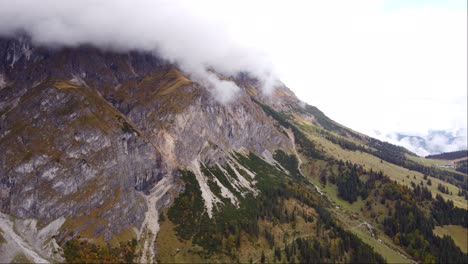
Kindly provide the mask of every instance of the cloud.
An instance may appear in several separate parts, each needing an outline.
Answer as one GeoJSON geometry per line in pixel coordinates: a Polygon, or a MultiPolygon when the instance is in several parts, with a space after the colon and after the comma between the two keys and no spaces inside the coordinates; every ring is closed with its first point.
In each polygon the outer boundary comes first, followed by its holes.
{"type": "Polygon", "coordinates": [[[280,12],[268,19],[273,31],[265,42],[270,44],[264,46],[270,49],[282,81],[296,92],[299,98],[319,108],[335,121],[369,135],[376,128],[384,133],[425,133],[430,129],[457,131],[460,127],[466,129],[468,117],[467,104],[467,0],[442,0],[420,1],[399,0],[343,1],[295,1],[289,6],[282,6],[280,12]],[[283,51],[286,42],[289,49],[283,51]]]}
{"type": "Polygon", "coordinates": [[[467,129],[459,129],[459,130],[450,132],[451,131],[428,131],[423,134],[409,134],[391,133],[383,135],[383,134],[376,133],[377,137],[390,143],[400,145],[417,154],[420,156],[425,156],[429,155],[468,149],[467,129]]]}
{"type": "Polygon", "coordinates": [[[224,102],[234,99],[237,88],[211,76],[206,69],[211,67],[221,74],[230,75],[239,71],[248,71],[260,78],[266,91],[270,91],[280,77],[301,99],[318,107],[334,120],[361,132],[370,134],[377,129],[385,135],[389,133],[424,134],[430,129],[455,131],[467,128],[468,111],[467,106],[467,0],[432,0],[428,1],[386,0],[344,0],[322,1],[294,0],[285,1],[265,0],[84,0],[77,1],[45,0],[0,0],[0,34],[9,34],[22,29],[27,31],[36,42],[64,45],[76,45],[90,43],[104,48],[157,50],[163,57],[176,63],[193,78],[210,86],[217,99],[224,102]]]}
{"type": "Polygon", "coordinates": [[[10,35],[22,32],[29,34],[34,42],[45,45],[76,46],[83,44],[92,44],[102,48],[124,51],[129,50],[137,50],[154,51],[164,58],[178,64],[182,70],[209,85],[219,101],[228,102],[233,98],[238,88],[233,82],[220,80],[205,69],[212,68],[221,74],[230,75],[243,71],[248,71],[260,78],[265,84],[271,83],[272,66],[266,55],[251,47],[245,47],[230,36],[229,26],[223,18],[223,13],[229,10],[218,8],[214,10],[207,9],[213,1],[117,0],[83,0],[77,1],[43,0],[39,3],[34,0],[0,0],[0,35],[10,35]]]}

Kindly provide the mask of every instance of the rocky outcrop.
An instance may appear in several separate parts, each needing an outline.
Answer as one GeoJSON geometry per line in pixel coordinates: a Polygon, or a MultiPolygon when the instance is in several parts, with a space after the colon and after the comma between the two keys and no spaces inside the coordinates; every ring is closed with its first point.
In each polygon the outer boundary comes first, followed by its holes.
{"type": "Polygon", "coordinates": [[[66,83],[43,84],[31,90],[23,96],[16,107],[9,109],[1,116],[2,136],[0,143],[4,152],[0,155],[2,191],[1,207],[3,212],[22,218],[35,218],[47,223],[57,218],[90,217],[79,229],[70,227],[68,231],[78,233],[88,225],[93,227],[93,236],[118,234],[124,226],[138,226],[142,223],[146,209],[139,192],[148,188],[163,177],[164,173],[161,156],[153,145],[140,135],[122,115],[114,109],[96,92],[85,87],[77,87],[66,83]],[[101,223],[96,223],[97,219],[106,219],[101,223]]]}
{"type": "MultiPolygon", "coordinates": [[[[121,53],[102,51],[92,47],[54,49],[33,46],[26,37],[15,39],[0,39],[0,165],[0,211],[22,221],[37,221],[37,231],[58,219],[63,219],[53,235],[59,243],[78,236],[99,241],[109,241],[125,233],[145,240],[141,255],[147,260],[154,260],[154,240],[159,228],[157,224],[159,208],[170,204],[182,184],[177,178],[177,169],[193,170],[202,187],[205,175],[200,171],[200,166],[230,166],[238,176],[230,180],[237,189],[256,193],[254,183],[248,181],[239,173],[242,169],[230,155],[234,152],[249,151],[271,160],[272,153],[279,148],[293,154],[294,146],[288,137],[252,98],[274,106],[278,94],[264,95],[255,80],[232,79],[242,88],[235,101],[225,105],[214,99],[207,88],[195,82],[172,65],[150,54],[137,52],[121,53]]],[[[211,207],[221,200],[205,186],[206,206],[211,207]]],[[[236,197],[218,181],[223,196],[236,205],[236,197]]],[[[286,87],[280,87],[281,95],[296,98],[286,87]]],[[[56,259],[48,253],[43,253],[42,257],[56,259]]],[[[255,176],[244,168],[248,175],[255,176]]]]}

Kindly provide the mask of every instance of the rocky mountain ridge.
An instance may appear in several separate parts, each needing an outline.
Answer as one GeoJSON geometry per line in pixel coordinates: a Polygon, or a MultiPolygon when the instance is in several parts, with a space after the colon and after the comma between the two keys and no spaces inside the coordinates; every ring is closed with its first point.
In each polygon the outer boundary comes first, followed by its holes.
{"type": "MultiPolygon", "coordinates": [[[[225,105],[218,103],[205,88],[191,81],[174,66],[150,54],[134,53],[123,54],[106,52],[91,47],[67,48],[56,50],[34,46],[26,38],[14,39],[1,39],[0,44],[2,87],[0,92],[1,134],[0,146],[5,150],[0,157],[1,193],[1,211],[21,219],[36,219],[46,227],[58,219],[74,219],[63,222],[56,239],[61,241],[78,235],[109,241],[112,237],[127,232],[144,233],[146,229],[156,232],[147,221],[157,221],[157,213],[147,214],[169,203],[180,188],[177,182],[177,169],[186,168],[194,172],[201,187],[206,207],[210,216],[212,208],[224,198],[228,198],[233,204],[237,203],[235,196],[218,181],[223,197],[218,197],[210,190],[200,169],[205,164],[211,166],[229,165],[236,171],[235,159],[229,158],[231,151],[250,151],[272,162],[272,152],[278,148],[290,152],[295,148],[289,136],[275,127],[271,121],[253,101],[245,89],[235,102],[225,105]]],[[[255,193],[254,184],[239,175],[240,180],[233,185],[255,193]]],[[[249,85],[250,92],[261,93],[256,87],[249,85]]],[[[247,84],[248,79],[238,80],[247,84]]]]}
{"type": "Polygon", "coordinates": [[[466,174],[429,165],[406,149],[373,139],[334,122],[318,109],[302,102],[286,87],[280,84],[270,93],[265,93],[259,80],[246,73],[226,76],[216,73],[217,78],[235,83],[239,88],[235,100],[224,104],[218,101],[204,84],[194,80],[177,66],[150,53],[109,51],[87,46],[54,48],[37,46],[24,37],[0,39],[0,256],[7,261],[60,262],[102,261],[115,262],[231,262],[264,261],[335,262],[434,261],[457,261],[467,257],[453,243],[436,239],[431,231],[436,223],[466,226],[466,174]],[[412,210],[412,219],[399,219],[398,210],[412,210]],[[414,224],[398,230],[414,220],[423,226],[414,232],[414,224]],[[408,241],[425,245],[416,250],[408,241]],[[400,220],[398,227],[391,224],[400,220]],[[440,251],[449,255],[433,254],[440,251]]]}

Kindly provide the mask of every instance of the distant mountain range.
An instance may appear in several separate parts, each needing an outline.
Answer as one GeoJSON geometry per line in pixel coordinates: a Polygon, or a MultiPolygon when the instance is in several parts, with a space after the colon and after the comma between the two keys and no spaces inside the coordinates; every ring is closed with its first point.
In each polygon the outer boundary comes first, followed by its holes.
{"type": "Polygon", "coordinates": [[[439,154],[426,156],[426,158],[432,159],[451,160],[459,159],[468,158],[468,150],[465,149],[465,150],[450,152],[443,153],[439,154]]]}
{"type": "Polygon", "coordinates": [[[425,156],[467,149],[467,143],[466,130],[460,130],[455,132],[440,130],[433,130],[424,135],[420,135],[405,133],[396,133],[383,135],[377,131],[376,132],[377,137],[390,143],[402,146],[415,153],[421,156],[425,156]]]}

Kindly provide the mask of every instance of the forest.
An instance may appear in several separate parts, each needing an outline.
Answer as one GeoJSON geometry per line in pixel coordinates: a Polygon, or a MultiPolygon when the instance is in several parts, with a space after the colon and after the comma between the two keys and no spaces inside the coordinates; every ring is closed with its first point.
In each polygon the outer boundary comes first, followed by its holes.
{"type": "Polygon", "coordinates": [[[363,197],[369,210],[371,203],[369,199],[375,200],[377,195],[379,201],[388,207],[388,214],[381,223],[386,235],[392,238],[395,244],[404,247],[413,258],[424,263],[467,263],[468,255],[461,252],[450,237],[438,238],[432,231],[436,225],[459,225],[468,228],[468,211],[454,206],[452,201],[445,201],[438,193],[433,200],[430,190],[419,184],[413,183],[413,189],[399,185],[391,180],[381,172],[367,171],[362,167],[350,162],[334,161],[328,165],[337,170],[327,169],[327,183],[336,185],[338,189],[338,196],[350,203],[356,202],[358,196],[363,197]],[[369,191],[373,191],[373,197],[369,197],[369,191]]]}
{"type": "MultiPolygon", "coordinates": [[[[348,262],[352,261],[384,263],[384,259],[354,235],[345,230],[336,223],[323,205],[324,201],[316,195],[312,185],[302,177],[297,169],[298,162],[295,156],[279,151],[274,155],[283,168],[289,170],[289,176],[278,168],[273,166],[251,153],[248,157],[237,155],[236,159],[249,170],[257,172],[256,178],[259,182],[255,185],[260,191],[259,196],[247,195],[246,197],[238,196],[240,203],[239,208],[227,203],[214,211],[213,217],[209,218],[202,208],[203,204],[199,187],[194,175],[187,171],[180,171],[185,183],[185,190],[175,199],[174,204],[168,211],[168,217],[176,226],[177,235],[182,239],[189,240],[205,249],[206,257],[217,252],[221,252],[235,259],[237,250],[241,247],[241,236],[246,235],[256,240],[263,236],[268,242],[270,249],[275,251],[275,256],[262,258],[264,262],[271,262],[273,257],[279,262],[295,263],[300,262],[320,263],[342,261],[348,262]],[[284,247],[278,247],[282,242],[267,230],[263,230],[259,225],[259,220],[279,224],[286,224],[294,227],[299,217],[304,221],[312,224],[318,228],[317,235],[312,238],[300,238],[284,242],[284,247]],[[316,215],[309,214],[302,210],[287,208],[285,201],[294,200],[316,210],[316,215]],[[334,250],[330,250],[332,243],[334,250]]],[[[215,168],[205,167],[205,173],[210,173],[219,179],[220,175],[215,168]]]]}
{"type": "Polygon", "coordinates": [[[463,173],[468,174],[468,159],[464,159],[466,160],[462,160],[455,162],[456,170],[463,173]]]}
{"type": "Polygon", "coordinates": [[[426,158],[433,159],[448,160],[452,160],[464,158],[468,157],[468,150],[463,150],[459,151],[449,152],[439,154],[431,155],[426,156],[426,158]]]}
{"type": "MultiPolygon", "coordinates": [[[[398,146],[369,137],[364,136],[349,129],[344,128],[329,118],[322,112],[315,107],[306,104],[304,108],[295,108],[295,111],[301,113],[312,114],[317,122],[324,128],[317,131],[321,136],[347,150],[356,151],[361,151],[375,156],[384,161],[437,178],[450,183],[464,190],[468,190],[468,182],[466,177],[455,172],[444,170],[439,168],[426,166],[406,158],[406,154],[415,155],[402,147],[398,146]],[[368,147],[352,142],[344,137],[350,137],[367,143],[368,147]],[[328,131],[334,131],[343,137],[337,136],[328,131]]],[[[289,116],[285,114],[276,112],[271,108],[256,101],[264,111],[278,121],[282,125],[293,130],[295,137],[298,133],[300,139],[298,143],[304,149],[313,151],[306,151],[306,155],[312,158],[323,158],[322,154],[317,152],[315,146],[308,148],[307,146],[313,143],[304,136],[296,126],[292,124],[289,116]]],[[[453,154],[446,154],[450,156],[466,156],[466,151],[460,151],[453,154]]],[[[459,171],[463,172],[467,171],[468,163],[464,163],[459,166],[459,171]]]]}
{"type": "Polygon", "coordinates": [[[85,239],[81,239],[79,238],[74,238],[66,242],[63,248],[64,252],[64,257],[67,263],[133,263],[135,255],[135,250],[138,242],[134,239],[125,243],[121,243],[117,246],[112,246],[109,244],[102,246],[90,243],[85,239]]]}

